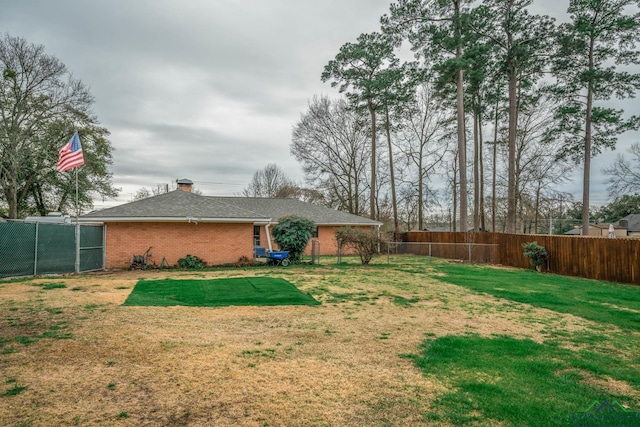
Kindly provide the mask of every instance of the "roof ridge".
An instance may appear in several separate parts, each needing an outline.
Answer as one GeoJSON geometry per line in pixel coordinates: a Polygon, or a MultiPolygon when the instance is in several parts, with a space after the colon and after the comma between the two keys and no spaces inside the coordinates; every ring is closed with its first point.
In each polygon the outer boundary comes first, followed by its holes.
{"type": "MultiPolygon", "coordinates": [[[[263,214],[265,213],[260,213],[241,207],[235,206],[220,200],[216,200],[217,202],[225,204],[225,205],[235,209],[239,209],[246,212],[251,214],[254,215],[267,217],[267,215],[271,221],[273,219],[268,215],[263,214]]],[[[219,199],[225,196],[201,196],[203,197],[213,199],[219,199]]]]}

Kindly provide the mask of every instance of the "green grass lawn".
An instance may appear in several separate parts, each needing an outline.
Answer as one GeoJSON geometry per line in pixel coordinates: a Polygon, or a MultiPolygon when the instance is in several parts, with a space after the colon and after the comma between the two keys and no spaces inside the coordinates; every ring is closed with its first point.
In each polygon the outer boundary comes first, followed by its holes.
{"type": "Polygon", "coordinates": [[[640,331],[640,287],[636,286],[549,274],[541,274],[532,270],[500,269],[487,266],[441,263],[434,263],[434,269],[445,275],[436,277],[437,279],[498,297],[556,311],[560,313],[568,313],[594,321],[617,326],[623,329],[640,331]]]}
{"type": "Polygon", "coordinates": [[[316,305],[321,304],[309,295],[301,292],[292,284],[284,279],[264,277],[247,277],[243,278],[230,278],[210,280],[176,280],[172,279],[156,280],[140,280],[136,285],[124,304],[128,306],[201,306],[210,307],[233,306],[263,306],[286,305],[316,305]]]}
{"type": "Polygon", "coordinates": [[[370,266],[362,266],[356,257],[343,257],[341,265],[325,257],[320,265],[295,265],[285,269],[264,267],[213,269],[195,277],[192,271],[149,272],[166,280],[139,280],[128,272],[0,281],[0,361],[6,373],[0,380],[0,418],[8,425],[66,425],[86,420],[86,424],[109,424],[109,419],[129,418],[130,424],[162,424],[174,419],[195,425],[210,425],[212,415],[222,417],[217,424],[286,425],[403,425],[523,427],[595,425],[640,426],[640,287],[522,270],[453,263],[419,256],[401,255],[375,259],[370,266]],[[194,316],[191,309],[168,310],[119,308],[128,293],[127,306],[221,306],[232,305],[323,304],[320,309],[270,310],[210,310],[212,316],[194,316]],[[605,400],[634,423],[584,423],[605,400]],[[174,399],[189,408],[188,418],[161,403],[174,399]],[[77,405],[77,390],[84,390],[91,405],[77,405]],[[78,368],[95,366],[91,376],[74,375],[78,368]],[[247,402],[261,402],[260,411],[247,412],[247,402]],[[211,280],[216,277],[244,275],[272,276],[211,280]],[[211,405],[219,399],[224,412],[211,405]],[[136,382],[149,390],[141,394],[136,382]],[[61,365],[58,355],[69,355],[61,365]],[[154,367],[136,372],[141,365],[154,367]],[[53,375],[39,375],[44,368],[53,375]]]}
{"type": "Polygon", "coordinates": [[[505,336],[487,337],[469,336],[447,336],[424,342],[418,355],[409,355],[426,375],[432,375],[447,383],[450,390],[438,396],[431,419],[458,425],[494,425],[488,420],[493,420],[509,426],[573,426],[572,420],[596,401],[618,402],[628,408],[637,409],[633,398],[621,392],[605,391],[589,382],[604,376],[631,383],[638,387],[638,374],[630,365],[622,373],[614,363],[623,362],[614,358],[604,358],[594,353],[575,352],[555,346],[505,336]]]}
{"type": "Polygon", "coordinates": [[[432,264],[438,280],[504,299],[581,317],[597,323],[590,331],[548,331],[546,340],[542,343],[505,336],[451,335],[425,340],[416,354],[402,355],[412,359],[425,375],[437,378],[450,388],[436,399],[430,419],[454,425],[561,426],[583,425],[575,422],[593,402],[618,402],[630,412],[623,415],[637,421],[619,426],[640,425],[640,289],[636,286],[538,273],[526,270],[504,270],[485,266],[453,264],[437,261],[432,264]],[[626,384],[631,392],[612,384],[626,384]]]}

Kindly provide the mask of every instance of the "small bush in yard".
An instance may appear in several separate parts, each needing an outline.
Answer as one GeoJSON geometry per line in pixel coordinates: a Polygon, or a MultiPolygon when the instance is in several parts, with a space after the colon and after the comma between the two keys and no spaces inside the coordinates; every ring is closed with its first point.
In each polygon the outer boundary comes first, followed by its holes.
{"type": "Polygon", "coordinates": [[[278,224],[273,229],[273,234],[274,240],[281,250],[285,251],[289,251],[289,259],[294,263],[298,263],[312,235],[314,225],[313,221],[305,218],[294,216],[287,216],[279,219],[278,224]]]}
{"type": "Polygon", "coordinates": [[[352,248],[360,257],[362,264],[369,264],[374,255],[378,254],[378,244],[380,240],[377,232],[373,231],[367,231],[358,228],[344,227],[335,230],[336,240],[340,243],[343,248],[352,248]]]}
{"type": "Polygon", "coordinates": [[[524,251],[524,256],[529,258],[533,266],[537,271],[541,271],[541,266],[547,261],[548,257],[548,253],[544,247],[539,245],[535,242],[531,242],[522,244],[524,251]]]}
{"type": "Polygon", "coordinates": [[[238,260],[234,265],[236,267],[245,267],[254,265],[254,263],[252,260],[245,256],[241,256],[238,260]]]}
{"type": "Polygon", "coordinates": [[[188,254],[183,258],[178,259],[178,265],[183,268],[190,269],[201,269],[206,266],[206,262],[199,257],[188,254]]]}

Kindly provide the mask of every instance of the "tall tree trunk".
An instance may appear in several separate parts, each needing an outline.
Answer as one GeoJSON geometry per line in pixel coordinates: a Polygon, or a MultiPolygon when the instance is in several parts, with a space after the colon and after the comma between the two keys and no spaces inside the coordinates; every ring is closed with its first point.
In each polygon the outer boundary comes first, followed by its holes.
{"type": "MultiPolygon", "coordinates": [[[[466,138],[464,108],[464,96],[463,71],[461,68],[457,70],[456,79],[457,101],[457,126],[458,154],[460,182],[460,230],[467,231],[468,227],[467,185],[466,154],[466,138]]],[[[454,8],[454,31],[459,41],[462,32],[458,20],[460,13],[461,0],[452,0],[454,8]]],[[[456,50],[456,58],[459,64],[462,55],[462,49],[458,43],[456,50]]]]}
{"type": "Polygon", "coordinates": [[[351,182],[351,178],[350,176],[347,180],[348,207],[349,213],[353,213],[354,206],[353,187],[351,182]]]}
{"type": "Polygon", "coordinates": [[[536,190],[535,207],[534,222],[535,228],[535,232],[537,235],[539,228],[539,212],[540,198],[541,188],[540,183],[539,181],[536,190]]]}
{"type": "Polygon", "coordinates": [[[371,136],[371,162],[370,205],[370,218],[376,221],[376,151],[376,115],[375,110],[372,105],[370,100],[368,103],[368,108],[371,118],[372,123],[371,126],[372,131],[371,136]]]}
{"type": "Polygon", "coordinates": [[[472,98],[473,123],[474,157],[473,169],[474,179],[474,195],[473,218],[473,223],[474,231],[478,231],[479,225],[479,196],[480,190],[479,183],[480,185],[479,172],[479,161],[478,156],[479,150],[478,119],[478,113],[475,95],[472,98]]]}
{"type": "MultiPolygon", "coordinates": [[[[479,199],[480,221],[480,227],[482,231],[486,231],[485,218],[485,211],[484,188],[484,177],[483,154],[483,137],[482,116],[481,112],[478,119],[478,140],[479,144],[478,148],[479,154],[478,161],[479,159],[479,179],[480,183],[479,187],[479,199]]],[[[481,105],[479,105],[480,112],[482,111],[481,105]]]]}
{"type": "Polygon", "coordinates": [[[31,188],[31,194],[34,200],[34,204],[40,216],[46,216],[48,213],[44,201],[44,197],[42,193],[42,189],[40,185],[34,184],[31,188]]]}
{"type": "Polygon", "coordinates": [[[418,230],[423,230],[423,212],[424,184],[423,153],[423,149],[424,145],[422,143],[420,146],[420,156],[418,162],[418,179],[419,177],[418,186],[418,230]]]}
{"type": "MultiPolygon", "coordinates": [[[[5,197],[8,209],[8,219],[17,219],[18,215],[18,189],[17,176],[18,176],[15,158],[15,152],[5,152],[3,156],[7,156],[12,160],[9,166],[5,167],[0,170],[0,177],[4,178],[5,182],[2,189],[5,197]]],[[[10,146],[7,151],[11,148],[10,146]]]]}
{"type": "MultiPolygon", "coordinates": [[[[458,203],[458,187],[457,176],[454,169],[452,184],[453,206],[452,229],[453,233],[457,230],[456,223],[458,203]]],[[[454,164],[458,159],[458,155],[457,152],[454,158],[454,164]]]]}
{"type": "Polygon", "coordinates": [[[492,171],[492,232],[496,232],[496,194],[497,164],[497,154],[498,132],[499,108],[499,99],[497,99],[495,109],[494,130],[493,153],[492,166],[493,170],[492,171]]]}
{"type": "Polygon", "coordinates": [[[15,186],[11,186],[8,191],[7,197],[8,209],[9,207],[8,218],[11,219],[18,219],[18,208],[17,210],[18,202],[17,191],[15,186]]]}
{"type": "Polygon", "coordinates": [[[397,233],[399,232],[398,214],[395,181],[393,154],[391,139],[390,128],[390,121],[388,107],[385,107],[386,122],[385,127],[388,145],[389,154],[390,182],[391,187],[392,199],[392,205],[394,221],[394,232],[397,233]]]}
{"type": "MultiPolygon", "coordinates": [[[[590,80],[587,90],[586,112],[585,135],[585,141],[583,185],[582,227],[583,235],[589,235],[589,215],[590,193],[590,166],[591,162],[592,128],[593,91],[593,86],[590,80]]],[[[594,62],[594,38],[591,36],[589,50],[589,70],[593,70],[594,62]]]]}
{"type": "Polygon", "coordinates": [[[517,80],[516,69],[514,65],[510,65],[509,70],[509,119],[508,142],[508,169],[507,224],[507,233],[516,233],[516,209],[517,205],[516,200],[516,163],[515,155],[517,119],[517,80]]]}
{"type": "Polygon", "coordinates": [[[463,71],[459,70],[457,74],[457,127],[458,149],[459,177],[459,202],[460,230],[465,232],[468,228],[468,199],[467,194],[466,141],[464,115],[464,103],[463,80],[463,71]]]}
{"type": "MultiPolygon", "coordinates": [[[[354,209],[355,212],[351,212],[357,215],[361,215],[359,203],[360,197],[359,187],[360,183],[358,177],[357,172],[356,172],[356,176],[354,178],[354,192],[355,196],[354,209]]],[[[352,166],[352,171],[356,171],[355,165],[354,163],[352,166]]]]}

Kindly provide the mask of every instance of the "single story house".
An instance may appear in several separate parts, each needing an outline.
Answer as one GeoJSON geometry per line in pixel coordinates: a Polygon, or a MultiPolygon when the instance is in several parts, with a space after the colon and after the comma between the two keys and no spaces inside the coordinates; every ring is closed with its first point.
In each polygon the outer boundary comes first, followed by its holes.
{"type": "MultiPolygon", "coordinates": [[[[605,237],[609,237],[609,229],[611,224],[607,223],[598,223],[594,224],[590,224],[589,229],[589,236],[605,237]]],[[[613,224],[614,228],[614,235],[617,237],[627,237],[627,230],[619,226],[620,225],[613,224]]]]}
{"type": "Polygon", "coordinates": [[[317,226],[313,238],[320,243],[320,255],[335,255],[338,250],[333,231],[337,228],[347,226],[366,228],[379,228],[383,223],[366,218],[292,199],[283,199],[203,196],[191,192],[192,182],[184,179],[178,181],[178,189],[170,192],[106,209],[85,214],[80,217],[80,222],[103,222],[106,229],[106,268],[124,268],[129,266],[134,255],[142,255],[150,246],[153,259],[158,265],[164,257],[168,265],[175,265],[179,259],[189,254],[199,256],[210,265],[216,265],[236,262],[242,257],[253,258],[255,244],[273,248],[270,230],[282,216],[295,215],[312,220],[317,226]]]}
{"type": "MultiPolygon", "coordinates": [[[[589,236],[598,237],[609,237],[609,231],[610,223],[595,223],[589,225],[589,236]]],[[[627,237],[627,229],[617,224],[613,224],[614,228],[614,235],[617,237],[627,237]]],[[[564,233],[566,235],[583,235],[582,225],[564,233]]]]}
{"type": "Polygon", "coordinates": [[[621,227],[626,228],[628,236],[633,237],[640,237],[640,214],[630,214],[623,218],[618,221],[617,225],[621,227]]]}

